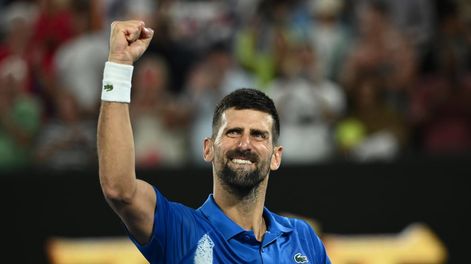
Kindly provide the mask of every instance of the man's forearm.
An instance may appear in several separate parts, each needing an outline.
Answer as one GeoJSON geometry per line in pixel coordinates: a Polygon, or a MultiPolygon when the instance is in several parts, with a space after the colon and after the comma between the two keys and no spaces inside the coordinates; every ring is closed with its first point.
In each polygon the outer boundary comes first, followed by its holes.
{"type": "Polygon", "coordinates": [[[106,198],[110,200],[117,200],[125,203],[131,199],[136,189],[135,163],[135,159],[133,137],[129,114],[129,105],[124,103],[102,102],[100,112],[98,123],[98,133],[97,137],[98,143],[99,172],[102,189],[106,198]]]}
{"type": "Polygon", "coordinates": [[[152,234],[154,219],[154,210],[156,206],[156,193],[151,185],[143,181],[136,179],[135,170],[135,156],[133,136],[129,113],[129,105],[131,98],[132,64],[142,55],[149,45],[153,35],[153,30],[145,27],[145,22],[136,20],[112,22],[110,36],[110,48],[108,60],[105,64],[103,75],[100,116],[98,122],[98,130],[97,134],[100,183],[105,197],[112,208],[118,214],[130,233],[141,243],[147,242],[152,234]]]}

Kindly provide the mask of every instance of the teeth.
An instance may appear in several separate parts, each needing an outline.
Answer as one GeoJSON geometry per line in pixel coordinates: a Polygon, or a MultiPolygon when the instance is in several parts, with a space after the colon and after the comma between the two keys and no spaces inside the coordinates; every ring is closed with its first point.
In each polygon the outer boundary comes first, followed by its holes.
{"type": "Polygon", "coordinates": [[[239,164],[251,164],[252,162],[248,160],[238,159],[233,159],[232,162],[239,164]]]}

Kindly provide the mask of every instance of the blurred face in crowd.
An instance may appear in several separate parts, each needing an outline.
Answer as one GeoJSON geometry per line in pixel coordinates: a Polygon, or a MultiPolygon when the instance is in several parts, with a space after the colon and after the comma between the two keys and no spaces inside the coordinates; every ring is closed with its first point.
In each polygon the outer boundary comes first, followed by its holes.
{"type": "Polygon", "coordinates": [[[280,166],[282,148],[274,145],[272,133],[273,119],[270,114],[260,111],[247,109],[237,110],[234,108],[230,108],[223,113],[217,133],[212,139],[205,139],[205,161],[213,161],[213,169],[224,189],[239,196],[245,196],[258,187],[261,182],[269,175],[270,170],[276,170],[280,166]]]}
{"type": "Polygon", "coordinates": [[[368,36],[383,33],[385,22],[386,24],[386,15],[378,9],[372,6],[365,6],[361,8],[360,7],[360,11],[358,15],[359,23],[359,28],[360,32],[364,35],[368,35],[368,36]]]}
{"type": "Polygon", "coordinates": [[[157,57],[146,57],[138,66],[136,72],[136,89],[140,96],[149,97],[153,97],[157,96],[164,91],[167,87],[167,80],[168,78],[167,67],[164,61],[157,57]]]}

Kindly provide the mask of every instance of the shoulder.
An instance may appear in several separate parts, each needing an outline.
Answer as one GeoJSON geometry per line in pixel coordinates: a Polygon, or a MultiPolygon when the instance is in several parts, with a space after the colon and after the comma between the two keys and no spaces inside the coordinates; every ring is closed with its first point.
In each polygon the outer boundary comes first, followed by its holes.
{"type": "Polygon", "coordinates": [[[154,214],[154,224],[157,223],[161,226],[166,226],[165,230],[172,230],[171,226],[176,229],[181,230],[186,228],[207,229],[208,225],[206,218],[199,211],[195,209],[178,202],[170,200],[165,196],[153,185],[157,198],[157,202],[154,214]]]}
{"type": "Polygon", "coordinates": [[[323,243],[318,235],[315,230],[315,223],[311,223],[311,220],[303,219],[299,217],[295,216],[283,216],[272,213],[273,218],[278,224],[287,228],[287,230],[291,230],[288,234],[289,240],[296,243],[297,253],[307,256],[315,262],[311,263],[331,263],[328,257],[323,243]]]}
{"type": "Polygon", "coordinates": [[[157,199],[157,203],[155,213],[166,214],[171,213],[192,214],[196,214],[196,210],[193,208],[187,206],[175,201],[168,200],[167,197],[158,190],[157,187],[153,186],[157,199]]]}
{"type": "Polygon", "coordinates": [[[275,220],[275,221],[284,226],[294,228],[292,229],[299,230],[312,229],[312,227],[306,220],[301,218],[302,217],[291,215],[282,215],[271,212],[271,214],[275,220]]]}
{"type": "Polygon", "coordinates": [[[278,214],[272,213],[273,217],[278,224],[292,230],[292,233],[298,237],[301,240],[311,241],[317,243],[320,241],[319,237],[315,230],[315,223],[311,223],[311,220],[304,219],[300,217],[296,216],[283,216],[278,214]]]}
{"type": "MultiPolygon", "coordinates": [[[[157,202],[154,215],[154,222],[151,237],[148,243],[144,244],[140,244],[131,236],[129,236],[144,256],[148,259],[150,263],[182,263],[182,260],[192,252],[197,244],[211,228],[204,218],[199,212],[192,208],[184,205],[180,203],[168,200],[154,185],[153,187],[157,197],[157,202]]],[[[203,239],[202,243],[207,241],[203,239]]]]}

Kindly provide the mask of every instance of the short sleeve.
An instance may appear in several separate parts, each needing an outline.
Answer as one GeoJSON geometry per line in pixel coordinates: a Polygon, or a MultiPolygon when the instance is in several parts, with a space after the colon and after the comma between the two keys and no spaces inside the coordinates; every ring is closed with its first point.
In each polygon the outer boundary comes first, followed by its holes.
{"type": "Polygon", "coordinates": [[[130,235],[129,236],[139,250],[150,263],[180,263],[181,260],[191,254],[193,248],[204,231],[201,227],[200,220],[195,210],[179,203],[170,201],[154,186],[156,194],[157,200],[154,217],[153,229],[149,241],[145,244],[141,244],[130,235]]]}
{"type": "Polygon", "coordinates": [[[151,260],[162,260],[161,263],[164,263],[164,247],[162,242],[166,240],[167,234],[166,229],[160,227],[164,226],[167,218],[166,215],[168,214],[169,202],[166,197],[161,194],[155,186],[154,188],[156,193],[157,201],[156,206],[154,210],[154,218],[153,229],[149,241],[145,244],[139,243],[129,232],[128,235],[132,241],[149,262],[154,263],[160,263],[158,262],[154,262],[151,260]]]}

